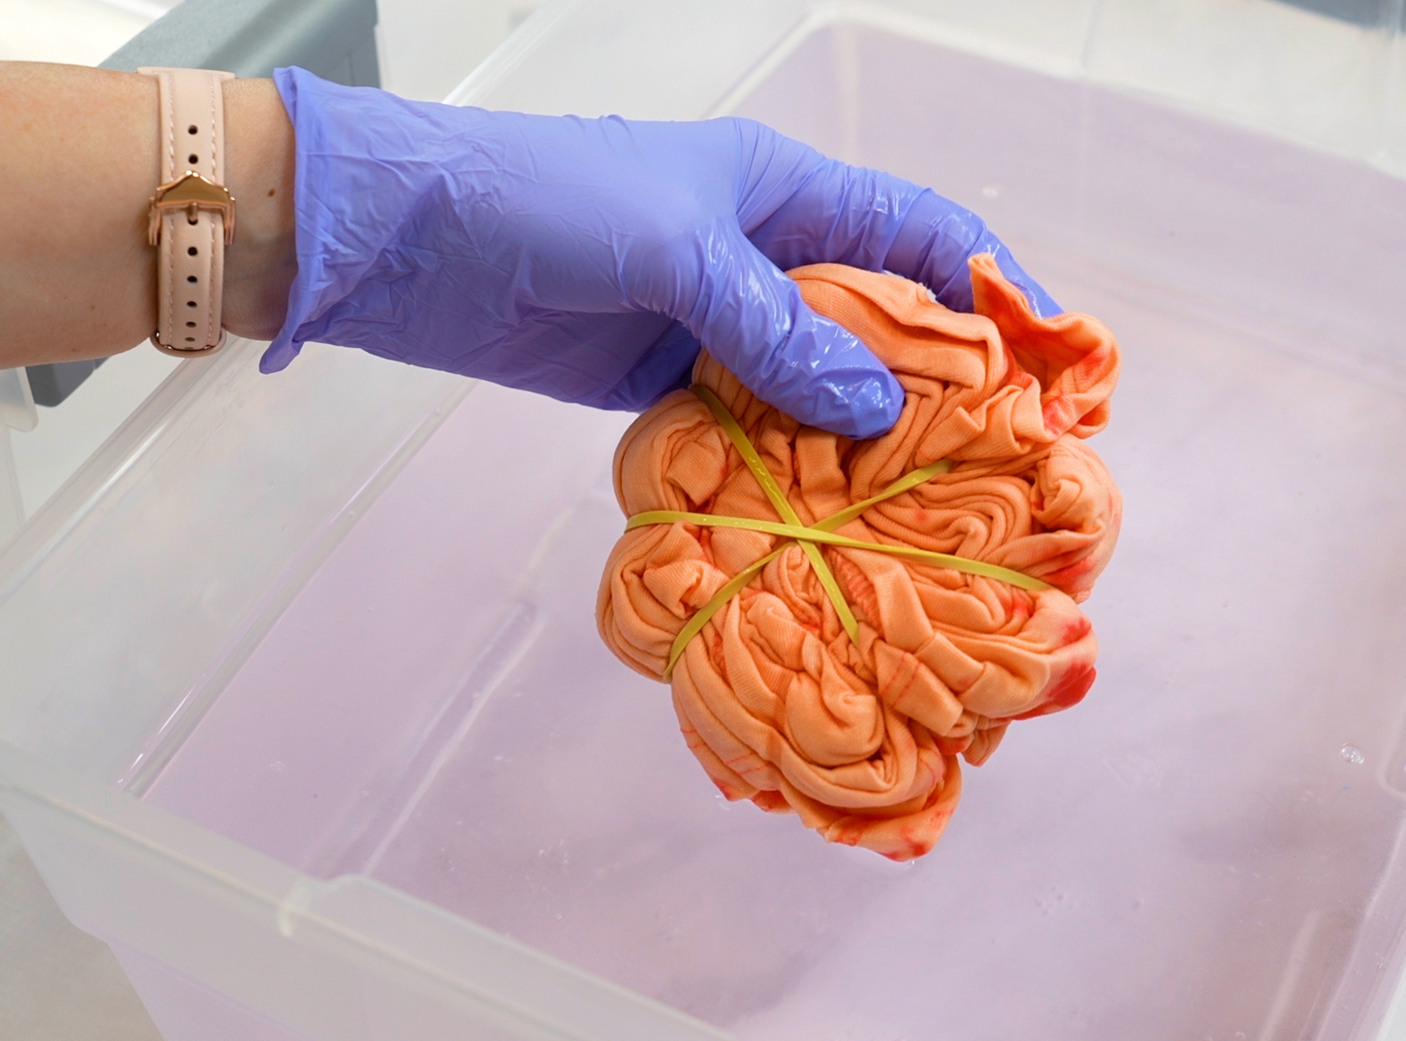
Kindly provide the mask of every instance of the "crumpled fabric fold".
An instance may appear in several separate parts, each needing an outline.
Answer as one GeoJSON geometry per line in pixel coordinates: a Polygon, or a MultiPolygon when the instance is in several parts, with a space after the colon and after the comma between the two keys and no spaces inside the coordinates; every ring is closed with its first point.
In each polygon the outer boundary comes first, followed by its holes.
{"type": "MultiPolygon", "coordinates": [[[[976,766],[990,758],[1010,723],[1071,707],[1093,684],[1098,643],[1081,608],[1114,550],[1122,509],[1116,484],[1085,440],[1105,427],[1119,370],[1117,343],[1101,322],[1082,314],[1038,318],[989,255],[970,260],[975,314],[948,310],[921,285],[893,275],[825,263],[789,271],[808,305],[853,332],[892,370],[906,393],[901,416],[889,434],[861,442],[801,424],[758,399],[708,353],[700,354],[692,379],[713,391],[736,419],[804,524],[813,524],[878,492],[905,474],[945,458],[953,469],[871,508],[838,532],[865,541],[911,546],[1000,565],[1042,580],[1053,588],[1031,593],[999,581],[870,551],[827,546],[821,550],[858,622],[859,639],[851,641],[799,545],[794,542],[712,617],[682,653],[669,682],[686,743],[724,796],[776,812],[792,812],[828,841],[866,847],[898,861],[923,855],[937,842],[961,795],[960,756],[976,766]]],[[[663,522],[625,532],[607,561],[596,613],[603,640],[622,661],[647,676],[662,680],[674,637],[729,579],[786,540],[756,531],[663,522]]],[[[775,521],[777,514],[706,405],[686,389],[667,396],[630,426],[615,455],[615,493],[626,516],[670,509],[775,521]]]]}

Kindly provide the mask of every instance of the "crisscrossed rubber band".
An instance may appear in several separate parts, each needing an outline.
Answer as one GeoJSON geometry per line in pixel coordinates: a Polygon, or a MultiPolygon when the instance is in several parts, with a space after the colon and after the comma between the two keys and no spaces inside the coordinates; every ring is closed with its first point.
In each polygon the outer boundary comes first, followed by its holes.
{"type": "Polygon", "coordinates": [[[648,511],[630,518],[626,531],[649,525],[681,522],[696,525],[750,530],[786,537],[790,540],[884,553],[974,575],[997,579],[1026,590],[1037,591],[1050,588],[1047,583],[1017,571],[973,559],[910,547],[868,542],[833,533],[819,526],[798,526],[758,520],[674,511],[648,511]]]}
{"type": "Polygon", "coordinates": [[[690,617],[673,642],[664,675],[668,680],[688,643],[700,633],[711,617],[795,541],[806,554],[850,639],[858,643],[858,629],[856,620],[817,544],[884,553],[974,575],[992,578],[1032,592],[1053,588],[1047,583],[1014,570],[967,558],[911,547],[869,542],[835,534],[835,530],[855,519],[872,506],[903,493],[953,468],[950,460],[942,460],[910,472],[871,497],[854,504],[810,526],[803,525],[738,422],[710,389],[697,385],[691,390],[707,405],[784,522],[666,510],[641,512],[628,519],[626,531],[652,525],[678,523],[756,531],[784,537],[786,541],[742,570],[720,588],[712,598],[690,617]]]}
{"type": "MultiPolygon", "coordinates": [[[[804,529],[799,518],[740,425],[721,401],[710,389],[696,384],[692,390],[709,408],[756,479],[781,518],[789,525],[804,529]]],[[[842,626],[851,639],[858,643],[858,624],[828,564],[815,544],[808,540],[799,543],[836,611],[842,626]]]]}

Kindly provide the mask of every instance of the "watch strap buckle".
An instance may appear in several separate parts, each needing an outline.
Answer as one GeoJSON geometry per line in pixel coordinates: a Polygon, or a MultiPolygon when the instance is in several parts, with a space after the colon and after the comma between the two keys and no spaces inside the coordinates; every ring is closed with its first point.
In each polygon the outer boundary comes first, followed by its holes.
{"type": "Polygon", "coordinates": [[[235,231],[235,200],[226,187],[215,183],[193,170],[188,170],[180,177],[159,186],[149,201],[148,244],[154,247],[160,244],[162,219],[167,212],[185,210],[189,224],[197,223],[199,210],[215,211],[222,216],[224,244],[228,246],[233,243],[235,231]]]}

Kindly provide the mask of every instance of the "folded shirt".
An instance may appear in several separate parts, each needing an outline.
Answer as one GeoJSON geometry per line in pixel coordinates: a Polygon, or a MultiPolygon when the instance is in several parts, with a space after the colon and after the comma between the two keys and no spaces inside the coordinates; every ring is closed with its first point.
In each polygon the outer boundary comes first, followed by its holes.
{"type": "Polygon", "coordinates": [[[1038,319],[987,254],[971,260],[975,313],[950,312],[920,286],[903,278],[826,263],[790,271],[808,305],[854,332],[893,371],[906,392],[902,416],[888,435],[860,442],[804,426],[758,399],[705,351],[694,368],[696,392],[675,391],[638,419],[625,434],[615,456],[615,490],[625,515],[645,521],[623,535],[607,563],[598,601],[598,628],[611,651],[638,672],[669,681],[685,741],[723,794],[778,812],[792,811],[829,841],[867,847],[898,861],[930,851],[960,798],[959,755],[978,765],[992,754],[1010,722],[1071,707],[1093,683],[1097,645],[1089,621],[1079,608],[1113,551],[1122,511],[1118,489],[1084,439],[1104,428],[1120,364],[1115,339],[1099,321],[1078,313],[1038,319]],[[794,538],[795,532],[885,492],[889,495],[833,529],[847,541],[916,548],[921,558],[794,538]],[[788,534],[642,515],[659,511],[786,524],[788,534]],[[895,495],[890,486],[926,466],[932,475],[895,495]],[[744,456],[752,449],[766,470],[761,480],[744,456]],[[996,576],[969,573],[970,562],[995,566],[996,576]],[[945,567],[933,553],[962,559],[945,567]]]}

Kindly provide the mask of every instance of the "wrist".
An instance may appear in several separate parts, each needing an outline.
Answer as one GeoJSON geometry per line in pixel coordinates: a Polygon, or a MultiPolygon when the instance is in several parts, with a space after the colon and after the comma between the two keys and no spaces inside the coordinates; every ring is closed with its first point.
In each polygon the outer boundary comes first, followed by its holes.
{"type": "Polygon", "coordinates": [[[271,340],[284,323],[290,286],[297,272],[295,224],[293,200],[294,170],[294,139],[292,125],[271,79],[232,80],[224,84],[227,186],[236,201],[238,216],[237,235],[225,255],[223,306],[223,326],[233,334],[256,339],[271,340]]]}

